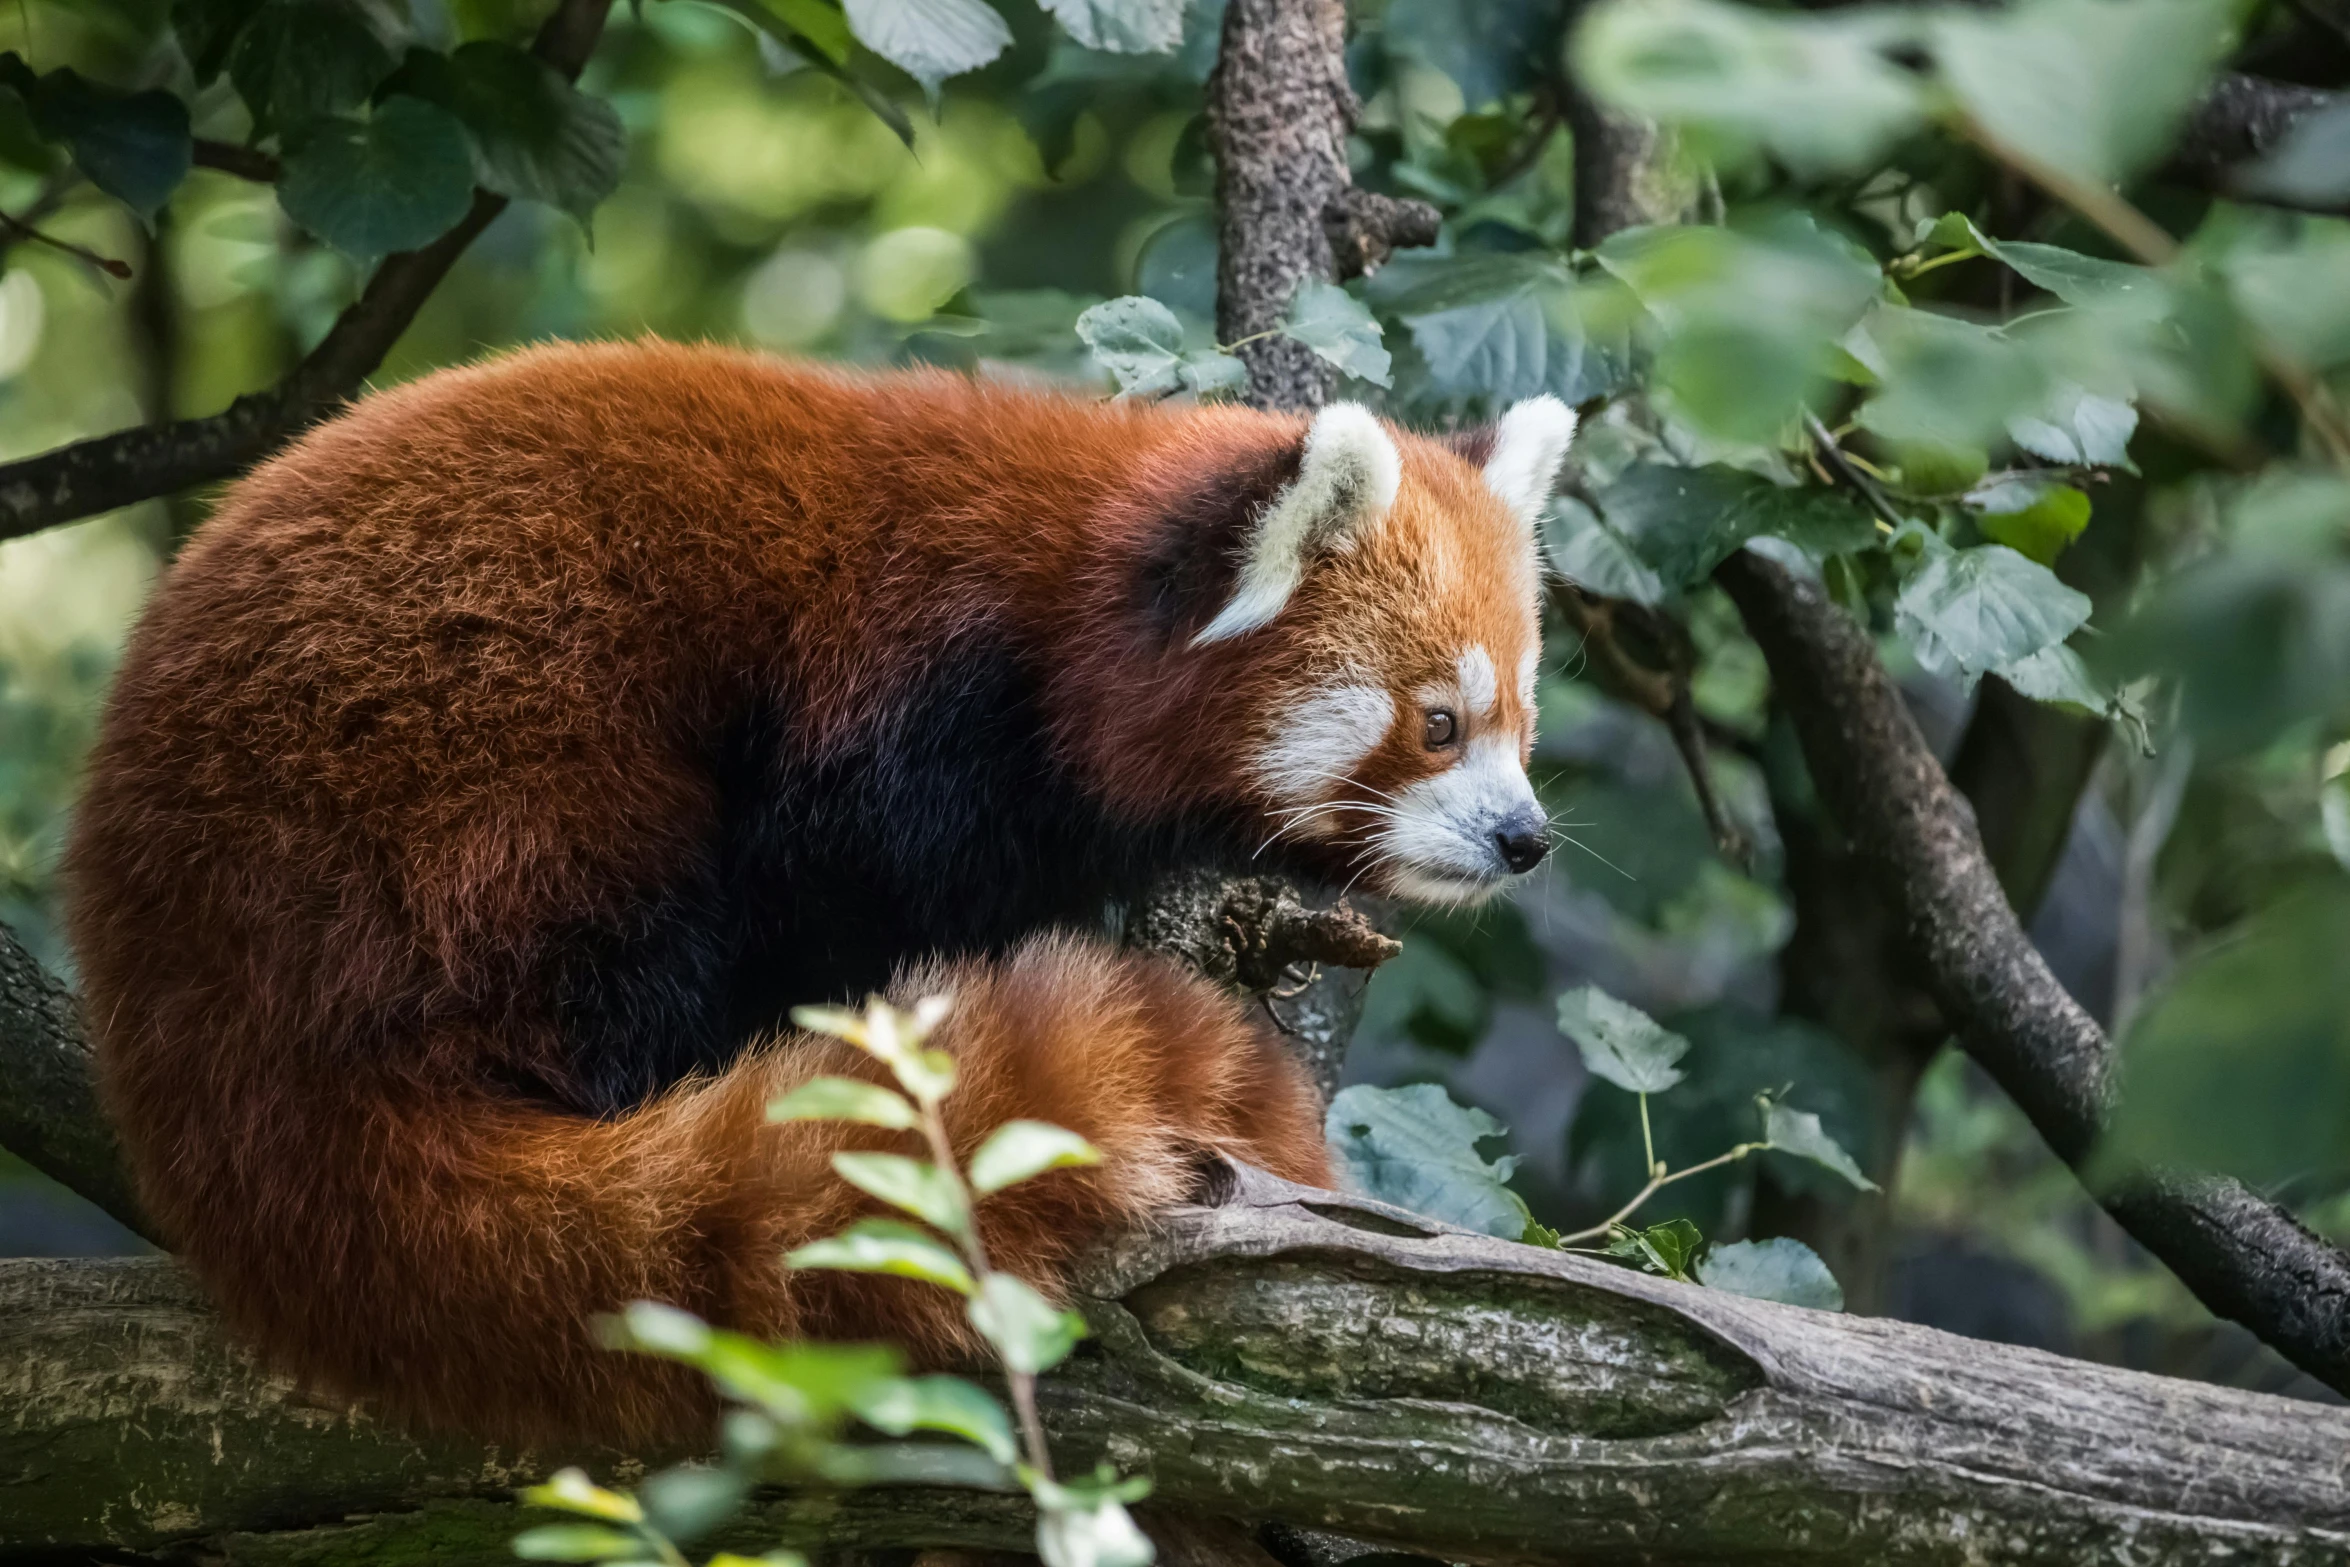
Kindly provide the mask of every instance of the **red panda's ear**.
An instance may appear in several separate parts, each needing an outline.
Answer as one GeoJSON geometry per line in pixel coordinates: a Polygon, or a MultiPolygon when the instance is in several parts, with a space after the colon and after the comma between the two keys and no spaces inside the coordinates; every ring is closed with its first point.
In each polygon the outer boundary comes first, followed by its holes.
{"type": "Polygon", "coordinates": [[[1250,522],[1240,542],[1237,579],[1229,602],[1193,640],[1195,646],[1238,636],[1272,621],[1296,590],[1313,555],[1349,550],[1383,520],[1395,501],[1402,465],[1395,443],[1376,417],[1358,404],[1330,404],[1317,414],[1302,440],[1296,475],[1250,522]]]}
{"type": "Polygon", "coordinates": [[[1520,520],[1532,526],[1546,507],[1576,428],[1576,414],[1557,398],[1544,394],[1518,402],[1503,417],[1486,443],[1479,461],[1488,487],[1520,520]]]}

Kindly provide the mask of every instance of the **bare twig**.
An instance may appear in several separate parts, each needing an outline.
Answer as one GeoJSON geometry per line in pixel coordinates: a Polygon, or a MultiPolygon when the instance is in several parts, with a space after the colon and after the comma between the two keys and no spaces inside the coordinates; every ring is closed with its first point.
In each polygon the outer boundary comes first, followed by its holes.
{"type": "MultiPolygon", "coordinates": [[[[426,248],[389,257],[379,266],[359,299],[341,314],[320,344],[275,389],[242,397],[220,414],[116,432],[0,467],[0,540],[21,535],[234,474],[297,435],[358,391],[462,252],[507,205],[505,197],[477,190],[471,210],[454,228],[426,248]]],[[[568,76],[577,76],[600,35],[612,0],[565,0],[539,31],[533,52],[568,76]]]]}
{"type": "Polygon", "coordinates": [[[192,159],[195,166],[215,169],[255,183],[275,184],[283,174],[282,164],[275,155],[258,148],[199,137],[193,142],[192,159]]]}

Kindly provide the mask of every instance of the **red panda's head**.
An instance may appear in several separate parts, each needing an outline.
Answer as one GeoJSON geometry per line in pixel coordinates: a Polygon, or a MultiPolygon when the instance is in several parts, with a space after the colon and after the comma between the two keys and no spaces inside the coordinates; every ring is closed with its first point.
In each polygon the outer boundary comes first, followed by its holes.
{"type": "Polygon", "coordinates": [[[1190,638],[1192,647],[1239,652],[1248,675],[1231,689],[1244,709],[1241,769],[1265,831],[1335,874],[1388,894],[1444,904],[1487,897],[1544,858],[1548,823],[1524,771],[1534,739],[1534,690],[1540,642],[1536,524],[1574,431],[1574,414],[1555,398],[1522,401],[1491,430],[1452,446],[1395,432],[1359,405],[1336,404],[1315,415],[1295,456],[1294,475],[1247,517],[1232,550],[1228,597],[1190,638]]]}

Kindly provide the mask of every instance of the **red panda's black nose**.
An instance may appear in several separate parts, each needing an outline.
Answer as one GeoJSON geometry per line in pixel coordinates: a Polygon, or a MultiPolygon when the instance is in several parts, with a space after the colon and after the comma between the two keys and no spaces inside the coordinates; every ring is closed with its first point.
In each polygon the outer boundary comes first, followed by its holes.
{"type": "Polygon", "coordinates": [[[1536,826],[1515,823],[1496,830],[1494,839],[1502,859],[1512,873],[1525,873],[1537,865],[1546,857],[1548,846],[1546,835],[1536,826]]]}

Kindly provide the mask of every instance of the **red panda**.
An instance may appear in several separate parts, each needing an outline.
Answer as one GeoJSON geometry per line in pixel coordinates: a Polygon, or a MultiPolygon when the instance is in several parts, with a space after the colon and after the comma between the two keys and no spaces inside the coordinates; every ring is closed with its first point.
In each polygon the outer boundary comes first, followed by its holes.
{"type": "Polygon", "coordinates": [[[1532,527],[1574,426],[1562,404],[1539,398],[1452,447],[1398,432],[1350,404],[1304,416],[1085,402],[932,373],[849,375],[714,348],[648,344],[542,347],[372,395],[236,485],[159,586],[117,677],[68,852],[68,915],[109,1104],[149,1211],[240,1332],[282,1368],[404,1421],[512,1439],[658,1440],[707,1433],[708,1397],[688,1372],[593,1347],[595,1315],[649,1297],[759,1333],[890,1339],[941,1362],[971,1348],[954,1301],[905,1280],[785,1272],[781,1252],[851,1221],[861,1202],[827,1167],[841,1146],[890,1146],[897,1133],[763,1119],[768,1100],[811,1074],[864,1071],[845,1046],[787,1031],[794,1003],[952,992],[938,1041],[962,1067],[949,1118],[964,1143],[1016,1115],[1068,1125],[1107,1155],[988,1201],[990,1250],[1049,1288],[1089,1236],[1183,1197],[1201,1154],[1221,1149],[1299,1181],[1328,1184],[1315,1093],[1275,1041],[1208,982],[1094,936],[1106,906],[1183,863],[1269,864],[1423,900],[1481,897],[1543,856],[1545,823],[1526,780],[1539,617],[1532,527]]]}

